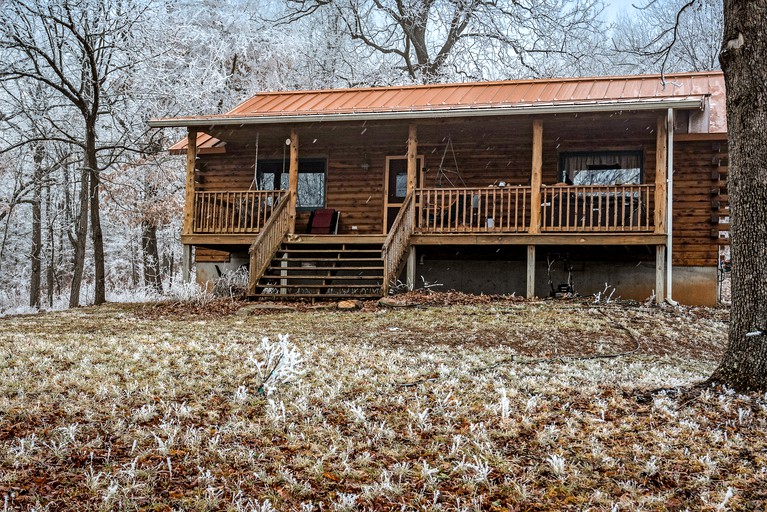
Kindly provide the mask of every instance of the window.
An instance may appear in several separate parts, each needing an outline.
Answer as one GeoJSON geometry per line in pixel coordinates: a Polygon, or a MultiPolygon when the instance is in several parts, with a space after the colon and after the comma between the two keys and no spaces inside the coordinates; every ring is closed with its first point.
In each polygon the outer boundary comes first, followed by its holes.
{"type": "Polygon", "coordinates": [[[560,158],[560,181],[574,185],[610,185],[641,184],[643,177],[642,151],[605,151],[603,152],[593,152],[561,153],[560,158]]]}
{"type": "MultiPolygon", "coordinates": [[[[297,199],[297,207],[305,209],[321,208],[325,206],[326,161],[322,159],[299,159],[299,165],[297,199]]],[[[289,168],[281,161],[264,161],[258,163],[258,189],[263,190],[289,189],[289,168]]]]}

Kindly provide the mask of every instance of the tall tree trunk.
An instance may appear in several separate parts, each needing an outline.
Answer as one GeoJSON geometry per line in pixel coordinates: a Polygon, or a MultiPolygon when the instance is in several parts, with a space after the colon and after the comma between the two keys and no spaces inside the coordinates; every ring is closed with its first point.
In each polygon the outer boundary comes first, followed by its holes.
{"type": "Polygon", "coordinates": [[[49,308],[52,308],[53,304],[56,264],[54,221],[54,217],[51,212],[51,191],[49,185],[45,187],[45,208],[47,225],[46,234],[48,248],[46,274],[46,281],[47,303],[49,308]]]}
{"type": "Polygon", "coordinates": [[[732,302],[728,348],[720,365],[712,376],[712,380],[723,383],[739,391],[767,391],[767,145],[767,88],[767,35],[764,30],[767,17],[767,0],[724,0],[724,18],[725,24],[722,50],[720,57],[727,90],[727,110],[730,168],[728,186],[731,208],[732,302]]]}
{"type": "Polygon", "coordinates": [[[93,247],[95,285],[94,304],[101,304],[106,302],[105,293],[105,262],[103,240],[103,235],[100,218],[100,199],[99,195],[100,185],[100,181],[98,171],[92,169],[90,180],[90,199],[91,231],[93,247]]]}
{"type": "Polygon", "coordinates": [[[81,185],[79,198],[80,206],[80,210],[75,224],[76,228],[75,234],[69,233],[69,237],[74,249],[73,260],[73,272],[70,293],[69,307],[72,308],[79,306],[80,302],[80,294],[85,261],[85,249],[87,238],[88,225],[89,199],[89,181],[90,173],[88,169],[84,167],[81,172],[81,185]]]}
{"type": "Polygon", "coordinates": [[[90,175],[89,185],[90,207],[91,234],[93,249],[95,286],[94,295],[94,304],[101,304],[105,302],[105,268],[103,238],[100,216],[100,181],[96,151],[95,118],[88,122],[86,141],[86,162],[90,175]]]}
{"type": "Polygon", "coordinates": [[[147,221],[142,221],[142,247],[145,285],[154,287],[158,292],[162,293],[162,288],[160,263],[157,240],[157,228],[151,223],[147,221]]]}
{"type": "Polygon", "coordinates": [[[31,255],[30,294],[30,306],[40,308],[41,268],[42,236],[42,208],[43,162],[45,155],[45,150],[42,143],[37,143],[35,147],[33,158],[34,162],[33,190],[32,205],[32,240],[31,255]]]}

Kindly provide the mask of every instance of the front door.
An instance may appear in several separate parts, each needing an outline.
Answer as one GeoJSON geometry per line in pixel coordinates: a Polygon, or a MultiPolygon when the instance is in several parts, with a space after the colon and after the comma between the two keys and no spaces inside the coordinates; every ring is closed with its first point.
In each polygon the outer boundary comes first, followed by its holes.
{"type": "MultiPolygon", "coordinates": [[[[388,233],[398,214],[401,207],[406,199],[407,191],[407,157],[387,157],[385,168],[385,190],[384,213],[384,233],[388,233]]],[[[419,156],[416,161],[417,165],[416,180],[416,187],[420,186],[423,163],[423,156],[419,156]]]]}

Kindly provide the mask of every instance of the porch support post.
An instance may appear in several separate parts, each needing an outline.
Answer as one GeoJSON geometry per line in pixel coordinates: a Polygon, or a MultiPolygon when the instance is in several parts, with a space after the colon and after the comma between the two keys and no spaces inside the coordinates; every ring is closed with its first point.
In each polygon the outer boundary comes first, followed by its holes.
{"type": "Polygon", "coordinates": [[[527,270],[526,293],[526,298],[531,299],[535,296],[535,280],[536,258],[536,245],[527,245],[527,270]]]}
{"type": "Polygon", "coordinates": [[[416,187],[417,179],[417,126],[414,124],[409,124],[409,132],[407,144],[407,194],[413,193],[416,187]]]}
{"type": "Polygon", "coordinates": [[[541,195],[542,173],[542,155],[543,125],[542,120],[533,120],[533,127],[532,156],[531,183],[531,203],[529,234],[536,234],[540,233],[541,223],[541,195]]]}
{"type": "Polygon", "coordinates": [[[191,269],[192,261],[192,246],[188,244],[183,244],[182,265],[182,280],[185,284],[190,282],[191,269]]]}
{"type": "Polygon", "coordinates": [[[667,180],[666,219],[667,240],[666,245],[666,256],[667,260],[666,271],[666,278],[665,297],[666,301],[672,304],[676,304],[672,297],[673,271],[673,159],[674,145],[673,141],[674,135],[674,111],[670,107],[667,112],[667,169],[666,176],[667,180]]]}
{"type": "Polygon", "coordinates": [[[292,128],[290,134],[290,147],[289,180],[290,202],[288,206],[289,210],[289,234],[295,234],[297,198],[298,178],[299,156],[299,137],[296,129],[292,128]]]}
{"type": "Polygon", "coordinates": [[[659,304],[664,301],[665,295],[664,290],[664,286],[666,274],[666,247],[662,244],[656,245],[656,267],[655,290],[655,301],[659,304]]]}
{"type": "Polygon", "coordinates": [[[664,115],[657,118],[656,141],[655,189],[655,195],[654,199],[655,205],[654,209],[655,231],[656,234],[665,234],[667,227],[667,167],[667,117],[664,115]]]}
{"type": "Polygon", "coordinates": [[[186,168],[185,199],[183,225],[182,230],[182,234],[189,235],[193,234],[194,224],[195,184],[195,173],[197,153],[197,131],[191,128],[188,130],[187,143],[186,168]]]}
{"type": "Polygon", "coordinates": [[[411,245],[409,249],[406,266],[406,281],[408,290],[412,291],[415,287],[416,267],[416,247],[411,245]]]}

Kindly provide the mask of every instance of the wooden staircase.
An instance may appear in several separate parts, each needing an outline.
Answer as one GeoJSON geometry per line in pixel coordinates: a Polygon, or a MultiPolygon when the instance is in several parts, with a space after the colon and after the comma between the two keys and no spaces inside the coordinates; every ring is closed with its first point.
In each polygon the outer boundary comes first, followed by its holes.
{"type": "Polygon", "coordinates": [[[292,241],[285,239],[280,245],[270,262],[251,290],[251,297],[277,299],[325,299],[380,298],[383,294],[384,264],[381,244],[362,241],[356,242],[345,242],[292,241]]]}

